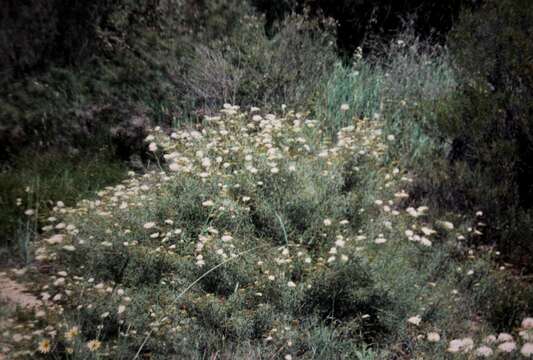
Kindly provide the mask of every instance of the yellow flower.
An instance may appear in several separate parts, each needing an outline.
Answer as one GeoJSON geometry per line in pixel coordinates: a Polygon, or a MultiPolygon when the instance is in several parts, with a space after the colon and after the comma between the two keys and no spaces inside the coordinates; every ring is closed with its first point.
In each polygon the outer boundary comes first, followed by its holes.
{"type": "Polygon", "coordinates": [[[87,346],[90,351],[93,352],[98,350],[101,346],[101,342],[97,340],[92,340],[88,342],[87,341],[87,346]]]}
{"type": "Polygon", "coordinates": [[[409,323],[418,326],[421,322],[422,320],[420,316],[418,315],[411,317],[406,321],[409,323]]]}
{"type": "Polygon", "coordinates": [[[65,338],[70,341],[71,340],[79,334],[79,328],[76,326],[75,326],[70,329],[70,330],[65,333],[65,338]]]}
{"type": "Polygon", "coordinates": [[[439,342],[441,338],[439,334],[436,332],[431,332],[427,334],[427,340],[431,342],[439,342]]]}
{"type": "Polygon", "coordinates": [[[38,351],[42,353],[49,353],[51,349],[51,344],[50,340],[46,339],[41,340],[38,347],[38,351]]]}

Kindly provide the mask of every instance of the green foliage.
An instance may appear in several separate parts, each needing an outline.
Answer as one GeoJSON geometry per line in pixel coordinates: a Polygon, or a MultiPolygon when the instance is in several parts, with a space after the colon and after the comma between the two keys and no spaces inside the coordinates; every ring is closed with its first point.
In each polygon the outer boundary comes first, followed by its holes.
{"type": "Polygon", "coordinates": [[[404,32],[388,45],[377,51],[385,57],[357,59],[350,68],[339,65],[322,87],[314,112],[319,119],[327,119],[331,134],[347,124],[352,117],[381,118],[385,121],[384,131],[392,137],[387,152],[389,159],[397,158],[420,174],[413,187],[415,197],[426,201],[433,207],[471,213],[483,210],[490,225],[483,230],[484,237],[476,239],[476,243],[494,244],[521,265],[527,265],[524,254],[532,253],[527,223],[531,217],[531,207],[530,164],[532,144],[530,140],[531,86],[527,55],[532,53],[529,43],[525,41],[530,7],[524,6],[515,11],[516,4],[489,4],[478,13],[468,13],[451,35],[451,55],[447,50],[420,40],[413,31],[404,32]],[[341,111],[341,104],[349,104],[349,110],[341,111]]]}
{"type": "Polygon", "coordinates": [[[401,153],[405,155],[402,159],[408,159],[412,162],[424,162],[425,158],[439,146],[437,142],[429,137],[425,130],[435,121],[435,113],[439,100],[456,90],[456,79],[445,50],[417,37],[412,29],[406,29],[387,45],[372,44],[382,56],[377,57],[363,58],[360,48],[351,66],[337,65],[326,82],[320,86],[320,91],[315,104],[314,115],[325,122],[324,126],[328,128],[330,134],[334,134],[342,127],[348,125],[353,116],[377,120],[383,119],[385,123],[385,132],[398,138],[389,147],[390,154],[401,153]],[[349,105],[348,111],[340,109],[343,104],[349,105]]]}
{"type": "MultiPolygon", "coordinates": [[[[366,41],[371,38],[386,42],[393,38],[395,33],[402,29],[407,21],[412,25],[418,36],[442,42],[458,16],[462,8],[476,8],[480,1],[457,0],[442,2],[430,2],[419,0],[339,0],[335,1],[323,0],[250,0],[251,4],[266,15],[268,22],[268,28],[275,28],[275,24],[291,13],[307,13],[314,17],[328,17],[334,19],[337,25],[337,44],[340,51],[349,60],[358,46],[367,45],[366,41]]],[[[372,52],[378,50],[370,46],[365,46],[365,50],[372,52]]]]}
{"type": "Polygon", "coordinates": [[[81,201],[66,212],[54,211],[70,228],[48,228],[36,252],[40,260],[58,266],[48,280],[48,293],[66,295],[54,301],[65,305],[62,314],[46,313],[46,321],[79,326],[82,332],[75,342],[60,333],[54,340],[56,354],[69,345],[78,357],[88,356],[87,342],[97,338],[110,353],[132,359],[139,350],[153,357],[203,358],[219,354],[230,357],[251,357],[266,358],[289,355],[312,359],[370,359],[407,353],[441,359],[445,344],[433,344],[416,338],[429,331],[437,331],[446,339],[470,330],[464,320],[478,315],[481,309],[487,328],[513,326],[530,310],[527,290],[504,294],[485,252],[469,256],[457,238],[471,224],[469,217],[454,217],[457,229],[438,229],[439,209],[414,217],[403,210],[404,203],[395,196],[403,188],[407,174],[399,171],[389,156],[382,122],[357,119],[339,132],[339,143],[322,138],[324,128],[317,128],[317,121],[303,120],[303,115],[289,112],[282,118],[245,112],[227,106],[220,118],[206,119],[200,132],[184,127],[170,136],[158,129],[151,138],[164,153],[169,172],[152,171],[140,176],[133,176],[114,187],[103,188],[96,199],[81,201]],[[429,237],[429,246],[418,242],[407,231],[429,237]],[[421,318],[418,326],[406,321],[415,314],[421,318]],[[506,306],[512,300],[516,307],[506,306]],[[370,344],[374,350],[363,350],[370,344]]]}
{"type": "MultiPolygon", "coordinates": [[[[124,177],[124,168],[110,159],[107,152],[88,155],[17,158],[16,167],[0,175],[2,231],[11,246],[17,240],[26,262],[34,254],[47,273],[43,274],[31,266],[26,270],[30,278],[46,278],[35,289],[56,305],[40,315],[20,313],[21,325],[0,331],[29,331],[37,337],[18,341],[12,348],[33,347],[42,336],[53,340],[52,357],[95,358],[105,353],[118,358],[226,358],[303,358],[308,359],[447,358],[446,347],[450,339],[473,335],[476,346],[490,332],[515,330],[533,307],[530,288],[507,273],[496,270],[493,247],[474,245],[494,241],[509,253],[529,250],[531,215],[529,177],[531,91],[528,34],[532,7],[515,8],[508,0],[501,5],[491,2],[478,14],[466,14],[453,34],[452,53],[419,38],[414,30],[405,31],[388,44],[368,42],[382,57],[365,57],[358,49],[352,65],[335,64],[332,23],[293,14],[278,24],[254,15],[237,1],[123,2],[116,8],[110,5],[86,31],[97,33],[94,57],[80,67],[51,67],[48,73],[10,83],[1,107],[11,134],[44,141],[43,146],[109,142],[107,127],[137,114],[167,125],[201,117],[203,123],[170,131],[156,128],[151,136],[159,169],[132,176],[113,187],[104,187],[124,177]],[[227,104],[218,116],[210,116],[227,101],[265,109],[245,111],[227,104]],[[281,104],[304,109],[312,105],[312,114],[290,111],[281,104]],[[437,331],[443,339],[435,344],[424,337],[437,331]],[[71,338],[65,330],[79,325],[80,333],[71,338]],[[100,340],[102,348],[90,350],[88,341],[100,340]],[[43,240],[32,245],[30,241],[41,230],[43,240]],[[281,109],[281,117],[264,112],[281,109]],[[489,46],[485,34],[498,40],[489,46]],[[36,212],[23,216],[26,207],[36,212]]],[[[366,20],[371,22],[388,9],[398,16],[392,3],[358,2],[376,12],[366,20]]],[[[309,7],[337,12],[350,1],[333,4],[305,2],[309,7]]],[[[283,13],[293,4],[283,1],[273,11],[283,13]]],[[[15,153],[18,143],[14,141],[8,150],[15,153]]]]}
{"type": "Polygon", "coordinates": [[[350,124],[353,116],[371,118],[378,112],[380,107],[382,74],[375,70],[371,65],[362,62],[354,67],[347,67],[337,63],[334,69],[322,86],[317,100],[314,105],[315,106],[314,113],[318,118],[325,122],[324,126],[328,129],[329,134],[333,135],[341,128],[350,124]],[[346,111],[341,110],[342,104],[347,104],[350,108],[346,111]]]}
{"type": "Polygon", "coordinates": [[[30,242],[37,234],[39,226],[48,224],[46,219],[57,201],[62,201],[67,205],[74,205],[76,201],[86,196],[90,196],[103,187],[121,180],[125,174],[125,166],[109,156],[108,150],[104,149],[97,153],[73,155],[52,153],[40,154],[28,154],[18,157],[14,168],[3,170],[0,174],[0,243],[3,247],[2,262],[9,259],[7,247],[17,247],[21,253],[17,254],[15,258],[21,257],[25,260],[30,260],[26,255],[26,251],[30,246],[30,242]],[[35,215],[31,216],[23,215],[27,209],[35,209],[35,215]],[[17,205],[17,199],[20,199],[20,205],[17,205]]]}
{"type": "Polygon", "coordinates": [[[92,53],[98,40],[96,34],[97,28],[114,8],[109,1],[99,0],[88,3],[81,1],[37,1],[30,4],[16,1],[7,1],[0,18],[0,66],[2,70],[0,80],[3,84],[8,81],[39,69],[42,71],[51,65],[59,66],[78,63],[87,59],[92,53]]]}
{"type": "Polygon", "coordinates": [[[145,123],[176,124],[188,119],[193,111],[187,100],[177,95],[181,93],[181,79],[186,66],[183,61],[184,51],[192,43],[200,42],[205,44],[225,38],[237,32],[244,15],[250,10],[236,1],[209,1],[202,5],[195,1],[138,1],[122,0],[118,2],[98,1],[90,5],[78,1],[73,4],[58,1],[47,6],[30,8],[23,4],[12,4],[13,11],[23,13],[18,24],[0,23],[0,31],[5,31],[0,46],[15,47],[16,36],[9,36],[12,27],[19,28],[32,17],[51,17],[50,21],[36,26],[50,25],[57,30],[42,28],[30,36],[25,30],[20,33],[33,40],[23,44],[25,55],[36,57],[27,61],[21,58],[20,69],[15,71],[10,66],[0,93],[0,140],[7,149],[0,156],[0,161],[4,161],[26,149],[45,148],[52,146],[85,148],[110,144],[110,129],[135,117],[149,119],[145,123]],[[52,52],[41,54],[40,45],[52,52]],[[51,33],[58,35],[43,39],[51,33]]]}
{"type": "MultiPolygon", "coordinates": [[[[512,283],[508,283],[508,279],[501,274],[491,273],[490,269],[482,269],[479,274],[480,280],[479,288],[475,291],[474,305],[483,312],[490,323],[497,331],[519,326],[521,322],[521,314],[525,312],[531,312],[533,308],[533,292],[529,283],[518,280],[512,283]]],[[[468,284],[463,285],[468,286],[468,284]]]]}
{"type": "MultiPolygon", "coordinates": [[[[92,34],[91,45],[82,50],[91,52],[91,56],[77,56],[84,60],[49,64],[43,71],[27,72],[5,84],[0,94],[0,115],[3,120],[0,130],[0,141],[7,147],[0,160],[4,161],[28,148],[69,147],[85,148],[95,146],[107,145],[116,138],[111,139],[110,129],[120,126],[130,126],[133,119],[143,119],[144,124],[176,125],[200,119],[210,109],[217,108],[226,102],[278,108],[283,104],[301,106],[308,104],[316,93],[316,85],[328,72],[335,59],[334,38],[331,25],[301,16],[290,17],[280,27],[280,31],[271,39],[265,34],[263,18],[255,16],[250,8],[236,1],[210,1],[203,4],[194,1],[157,3],[149,2],[124,1],[95,11],[95,19],[84,19],[89,22],[94,21],[86,30],[92,34]]],[[[138,151],[130,142],[119,139],[120,145],[128,144],[117,150],[124,159],[138,151]]]]}
{"type": "Polygon", "coordinates": [[[263,18],[254,16],[245,16],[240,19],[239,29],[223,40],[212,42],[210,46],[201,45],[194,48],[186,62],[188,69],[183,78],[184,83],[182,96],[190,103],[207,111],[218,109],[224,102],[237,103],[243,106],[258,106],[278,109],[283,104],[293,107],[304,106],[312,100],[316,92],[316,86],[330,70],[335,59],[334,39],[331,25],[301,16],[290,16],[282,23],[278,32],[271,38],[266,35],[263,18]]]}
{"type": "Polygon", "coordinates": [[[361,340],[370,343],[380,341],[391,329],[387,329],[385,324],[380,321],[380,313],[387,312],[391,306],[393,302],[388,293],[374,284],[371,273],[356,259],[329,269],[324,267],[313,274],[310,288],[304,292],[301,311],[306,315],[315,314],[324,321],[328,322],[343,321],[345,330],[351,332],[353,337],[361,333],[361,340]],[[364,321],[366,316],[370,320],[364,321]]]}
{"type": "MultiPolygon", "coordinates": [[[[325,245],[320,239],[325,231],[323,223],[325,213],[335,217],[346,219],[356,226],[359,220],[358,216],[354,209],[359,200],[355,191],[348,190],[343,188],[344,181],[343,176],[348,176],[348,173],[333,172],[329,177],[319,176],[320,166],[313,162],[301,163],[299,168],[293,172],[283,172],[283,177],[273,179],[267,167],[259,173],[259,177],[264,184],[256,191],[259,198],[250,205],[251,210],[250,215],[257,235],[271,237],[276,245],[285,245],[288,239],[318,250],[323,250],[325,245]]],[[[326,231],[329,233],[335,231],[335,226],[326,231]]]]}
{"type": "Polygon", "coordinates": [[[531,120],[533,88],[533,80],[530,60],[533,55],[533,48],[529,40],[533,23],[531,3],[526,1],[489,1],[478,13],[466,13],[451,35],[450,46],[457,69],[460,85],[456,92],[441,99],[437,107],[435,122],[427,125],[429,136],[447,146],[441,154],[447,158],[434,168],[428,168],[426,174],[433,179],[426,183],[426,189],[434,194],[440,205],[458,209],[482,209],[487,216],[489,226],[482,241],[491,244],[496,243],[500,249],[522,264],[521,254],[533,252],[526,224],[529,220],[533,201],[533,194],[531,185],[533,137],[531,120]]]}

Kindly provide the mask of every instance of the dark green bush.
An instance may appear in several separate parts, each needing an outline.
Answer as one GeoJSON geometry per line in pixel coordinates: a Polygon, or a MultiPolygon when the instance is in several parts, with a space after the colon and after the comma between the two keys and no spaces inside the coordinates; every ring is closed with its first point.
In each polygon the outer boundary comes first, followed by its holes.
{"type": "MultiPolygon", "coordinates": [[[[404,26],[404,22],[408,19],[418,35],[424,38],[431,37],[435,40],[443,41],[463,7],[476,7],[480,1],[457,0],[440,2],[434,2],[419,0],[340,0],[336,1],[322,0],[249,0],[255,7],[266,14],[268,29],[275,28],[275,24],[292,12],[312,14],[312,16],[333,18],[336,22],[337,36],[337,44],[340,52],[349,58],[357,47],[370,38],[376,38],[387,41],[404,26]]],[[[377,50],[368,46],[366,50],[372,51],[377,50]]]]}
{"type": "Polygon", "coordinates": [[[485,231],[484,242],[494,243],[509,255],[531,254],[533,250],[528,222],[533,206],[533,188],[530,181],[533,176],[533,69],[531,61],[533,54],[531,35],[533,31],[533,4],[529,1],[502,1],[488,1],[479,12],[466,12],[450,36],[450,46],[457,70],[460,85],[456,93],[445,97],[437,107],[436,122],[428,126],[431,136],[447,145],[446,161],[441,161],[427,168],[425,180],[426,188],[437,197],[440,203],[455,209],[473,211],[480,209],[485,212],[489,225],[485,231]]]}
{"type": "MultiPolygon", "coordinates": [[[[57,0],[51,1],[34,1],[30,3],[8,0],[4,5],[0,13],[0,66],[3,70],[0,75],[0,81],[20,78],[32,74],[42,73],[52,66],[61,67],[85,64],[101,57],[117,59],[121,56],[138,57],[144,56],[139,44],[148,40],[154,45],[160,45],[173,39],[191,36],[205,40],[222,37],[232,31],[242,12],[240,1],[231,0],[215,1],[197,1],[121,0],[117,1],[99,0],[90,2],[57,0]]],[[[163,60],[150,52],[150,58],[163,60]]]]}
{"type": "Polygon", "coordinates": [[[97,41],[96,32],[98,28],[113,9],[111,2],[104,0],[93,1],[89,3],[82,1],[44,1],[22,2],[9,0],[4,3],[0,15],[0,67],[2,71],[0,75],[0,82],[14,78],[19,78],[29,72],[41,71],[52,65],[60,65],[74,64],[92,55],[97,41]]]}
{"type": "Polygon", "coordinates": [[[356,259],[332,268],[325,268],[315,273],[311,281],[311,285],[304,295],[301,310],[307,316],[314,314],[327,323],[338,321],[343,321],[350,330],[352,336],[359,334],[365,334],[360,340],[368,342],[375,341],[381,338],[390,330],[380,319],[380,312],[386,312],[393,304],[386,291],[378,288],[372,278],[372,274],[356,259]],[[361,321],[362,316],[368,317],[367,321],[361,321]]]}
{"type": "Polygon", "coordinates": [[[0,92],[0,138],[6,149],[0,156],[1,162],[30,147],[41,149],[54,146],[82,148],[109,143],[109,128],[137,117],[168,125],[183,120],[192,110],[187,102],[176,95],[180,92],[180,79],[186,65],[181,59],[189,43],[208,43],[228,37],[236,32],[243,15],[249,13],[250,9],[236,1],[211,1],[203,3],[195,1],[138,1],[124,0],[113,2],[102,0],[88,4],[82,1],[68,2],[59,0],[46,4],[35,3],[30,6],[19,2],[9,2],[8,7],[0,13],[0,60],[2,88],[0,92]],[[45,22],[33,20],[47,18],[45,22]]]}

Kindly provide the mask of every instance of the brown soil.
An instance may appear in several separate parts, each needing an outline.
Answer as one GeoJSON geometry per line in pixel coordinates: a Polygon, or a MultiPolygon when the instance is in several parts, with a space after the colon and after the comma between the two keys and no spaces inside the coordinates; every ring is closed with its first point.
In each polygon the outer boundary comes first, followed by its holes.
{"type": "Polygon", "coordinates": [[[25,308],[34,308],[39,307],[43,305],[41,301],[36,297],[28,292],[25,286],[15,281],[10,279],[5,273],[0,273],[0,299],[1,299],[14,307],[19,306],[25,308]]]}

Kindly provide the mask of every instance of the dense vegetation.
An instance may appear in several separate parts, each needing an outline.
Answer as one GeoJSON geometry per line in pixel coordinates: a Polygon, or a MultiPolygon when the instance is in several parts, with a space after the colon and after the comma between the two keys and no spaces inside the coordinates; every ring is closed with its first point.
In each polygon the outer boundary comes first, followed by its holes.
{"type": "Polygon", "coordinates": [[[9,1],[0,18],[1,41],[0,140],[2,144],[0,183],[0,236],[3,263],[26,267],[6,272],[29,286],[47,305],[32,311],[6,309],[0,315],[0,350],[17,358],[200,358],[368,359],[527,358],[533,356],[532,230],[533,120],[533,2],[524,0],[426,2],[422,1],[219,0],[215,1],[169,0],[69,2],[58,0],[31,4],[9,1]]]}

